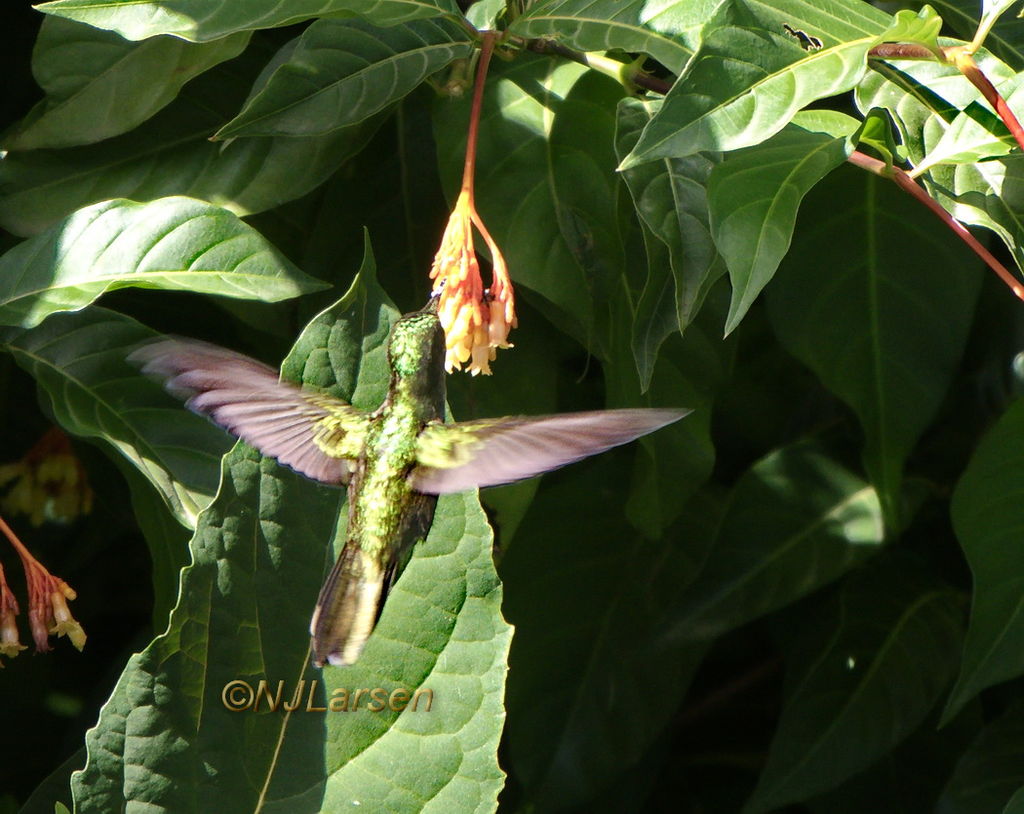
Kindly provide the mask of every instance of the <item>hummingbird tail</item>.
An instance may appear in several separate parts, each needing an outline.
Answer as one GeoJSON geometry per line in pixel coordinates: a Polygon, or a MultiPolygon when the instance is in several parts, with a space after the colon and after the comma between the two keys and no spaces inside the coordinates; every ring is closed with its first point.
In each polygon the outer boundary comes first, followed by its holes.
{"type": "Polygon", "coordinates": [[[356,661],[376,623],[386,598],[390,569],[363,551],[355,543],[347,542],[322,588],[310,625],[312,640],[313,662],[321,668],[326,662],[336,666],[346,666],[356,661]]]}

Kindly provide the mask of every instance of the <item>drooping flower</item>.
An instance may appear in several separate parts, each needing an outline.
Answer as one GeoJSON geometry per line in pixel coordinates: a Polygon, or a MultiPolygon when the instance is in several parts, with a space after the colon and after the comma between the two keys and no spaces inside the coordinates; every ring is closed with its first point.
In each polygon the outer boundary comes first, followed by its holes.
{"type": "MultiPolygon", "coordinates": [[[[6,581],[2,566],[0,566],[0,656],[15,657],[22,650],[27,648],[20,643],[16,619],[19,609],[18,604],[6,581]]],[[[0,661],[0,667],[4,666],[0,661]]]]}
{"type": "MultiPolygon", "coordinates": [[[[66,635],[75,647],[80,650],[84,647],[86,635],[80,624],[74,619],[67,605],[67,600],[76,599],[76,592],[63,580],[50,573],[28,550],[4,520],[0,517],[0,530],[16,550],[22,562],[24,570],[29,599],[28,619],[37,653],[50,651],[49,635],[66,635]]],[[[7,618],[3,614],[4,606],[0,606],[0,641],[5,634],[2,628],[5,621],[13,625],[13,614],[17,614],[17,605],[12,594],[10,600],[13,604],[11,613],[7,618]]],[[[16,642],[17,632],[15,627],[14,636],[16,642]]]]}
{"type": "Polygon", "coordinates": [[[447,350],[445,363],[446,371],[459,370],[465,364],[472,375],[491,373],[489,362],[495,360],[497,348],[509,348],[508,332],[516,323],[513,289],[504,257],[476,210],[474,196],[474,175],[477,138],[484,82],[495,36],[490,32],[484,38],[476,77],[461,190],[450,217],[430,271],[434,293],[439,296],[438,314],[445,333],[447,350]],[[473,238],[474,227],[487,244],[492,264],[492,285],[486,289],[483,284],[473,238]]]}
{"type": "Polygon", "coordinates": [[[445,333],[447,349],[445,365],[449,372],[460,369],[467,363],[471,375],[491,373],[489,363],[495,359],[497,348],[509,348],[508,332],[516,323],[513,292],[504,258],[474,210],[471,190],[464,188],[455,205],[430,272],[435,292],[439,294],[438,314],[445,333]],[[491,252],[493,282],[490,288],[484,289],[473,239],[474,224],[485,240],[491,252]]]}

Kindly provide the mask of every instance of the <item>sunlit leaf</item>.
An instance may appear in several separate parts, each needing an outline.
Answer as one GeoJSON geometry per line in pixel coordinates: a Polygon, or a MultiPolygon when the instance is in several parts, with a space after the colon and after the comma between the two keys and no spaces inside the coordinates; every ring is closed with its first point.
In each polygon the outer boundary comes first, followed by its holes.
{"type": "Polygon", "coordinates": [[[602,51],[615,49],[627,52],[640,52],[648,54],[676,74],[681,72],[697,47],[703,27],[725,0],[661,0],[654,2],[642,0],[545,0],[528,5],[526,12],[515,20],[509,29],[513,35],[529,38],[546,37],[582,51],[602,51]]]}
{"type": "Polygon", "coordinates": [[[35,6],[41,12],[80,21],[96,27],[115,31],[127,39],[139,40],[161,34],[168,34],[194,42],[214,40],[236,32],[289,25],[320,16],[361,16],[378,25],[393,25],[411,20],[442,16],[460,17],[456,4],[451,0],[290,0],[287,4],[274,0],[247,0],[241,3],[230,0],[56,0],[35,6]]]}
{"type": "Polygon", "coordinates": [[[257,232],[229,212],[199,200],[172,196],[145,204],[124,200],[107,201],[81,210],[45,232],[16,246],[0,258],[0,324],[32,328],[52,313],[80,309],[108,291],[131,286],[177,290],[275,302],[322,288],[326,285],[302,273],[257,232]]]}
{"type": "Polygon", "coordinates": [[[422,81],[456,59],[469,57],[475,48],[465,29],[445,20],[421,20],[384,28],[353,20],[321,19],[307,27],[290,53],[237,116],[219,130],[216,138],[236,136],[319,136],[362,121],[396,103],[422,81]]]}

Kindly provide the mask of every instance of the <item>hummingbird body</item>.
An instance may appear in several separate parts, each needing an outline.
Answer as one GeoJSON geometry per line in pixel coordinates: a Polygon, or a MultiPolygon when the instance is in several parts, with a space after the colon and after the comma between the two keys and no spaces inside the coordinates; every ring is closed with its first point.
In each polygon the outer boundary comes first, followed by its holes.
{"type": "Polygon", "coordinates": [[[368,414],[333,397],[281,381],[274,369],[240,354],[193,340],[167,338],[139,348],[129,357],[165,380],[166,389],[185,397],[190,408],[210,418],[263,453],[315,480],[348,486],[348,520],[345,545],[322,589],[310,625],[313,659],[317,666],[351,664],[357,659],[375,625],[389,591],[403,569],[416,542],[425,538],[432,524],[437,495],[515,481],[550,470],[629,441],[681,418],[688,410],[643,408],[443,423],[445,400],[445,338],[436,314],[436,299],[421,311],[406,315],[395,323],[388,345],[390,380],[386,398],[377,410],[368,414]]]}

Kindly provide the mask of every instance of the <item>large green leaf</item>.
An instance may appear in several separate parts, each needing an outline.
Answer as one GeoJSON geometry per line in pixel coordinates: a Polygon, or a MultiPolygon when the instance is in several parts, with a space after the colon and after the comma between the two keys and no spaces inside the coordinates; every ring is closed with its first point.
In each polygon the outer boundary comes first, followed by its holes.
{"type": "Polygon", "coordinates": [[[760,292],[771,279],[790,246],[798,208],[805,194],[828,173],[844,162],[854,148],[849,138],[857,128],[859,122],[844,114],[831,111],[808,111],[796,114],[792,123],[765,143],[729,155],[713,169],[708,180],[707,195],[711,232],[716,246],[728,265],[733,294],[725,329],[727,333],[735,329],[760,292]]]}
{"type": "MultiPolygon", "coordinates": [[[[1019,67],[1024,66],[1024,20],[1015,14],[1002,16],[985,39],[985,48],[1009,63],[1019,67]]],[[[980,9],[977,0],[935,0],[930,3],[942,17],[945,24],[962,38],[968,40],[972,39],[978,27],[980,9]]]]}
{"type": "Polygon", "coordinates": [[[139,375],[137,369],[124,358],[141,343],[158,334],[126,316],[94,306],[79,312],[55,315],[37,327],[5,334],[3,347],[35,378],[59,423],[69,434],[99,440],[124,457],[151,483],[176,518],[186,526],[194,529],[197,515],[211,501],[217,485],[220,457],[230,448],[230,438],[204,418],[180,409],[158,384],[139,375]]]}
{"type": "MultiPolygon", "coordinates": [[[[481,116],[476,175],[476,195],[481,216],[506,257],[513,280],[541,294],[559,310],[556,319],[585,344],[593,340],[594,296],[601,303],[616,287],[623,260],[616,204],[618,184],[614,171],[614,107],[623,92],[621,86],[574,63],[560,63],[548,58],[523,55],[511,64],[493,63],[481,116]]],[[[445,148],[438,154],[442,176],[453,198],[461,178],[469,98],[460,104],[444,99],[435,109],[435,140],[445,148]]]]}
{"type": "Polygon", "coordinates": [[[1015,810],[1008,804],[1016,791],[1024,785],[1024,705],[1017,703],[982,729],[976,739],[963,754],[945,788],[937,809],[944,814],[1009,814],[1015,810]]]}
{"type": "MultiPolygon", "coordinates": [[[[645,164],[622,172],[636,209],[646,228],[668,248],[672,275],[665,276],[663,260],[649,256],[651,279],[642,296],[643,312],[638,310],[638,322],[645,313],[651,315],[640,327],[647,332],[654,328],[661,313],[666,313],[668,304],[673,304],[678,330],[685,330],[700,308],[710,288],[725,270],[711,237],[708,216],[707,185],[709,175],[721,156],[715,153],[700,153],[680,159],[671,158],[645,164]],[[665,308],[654,307],[661,301],[665,302],[665,308]]],[[[635,99],[624,99],[619,104],[616,137],[616,150],[620,160],[633,148],[642,130],[660,107],[661,102],[646,102],[635,99]]],[[[647,386],[653,360],[640,365],[642,382],[647,386]]],[[[651,341],[640,343],[649,359],[651,341]]]]}
{"type": "Polygon", "coordinates": [[[257,232],[225,209],[194,199],[173,196],[142,204],[126,200],[107,201],[81,210],[45,232],[20,244],[0,257],[0,324],[32,328],[52,313],[81,309],[107,291],[130,286],[184,291],[274,302],[322,288],[326,285],[302,273],[257,232]]]}
{"type": "Polygon", "coordinates": [[[675,73],[680,73],[698,45],[702,28],[726,0],[662,0],[654,3],[643,0],[545,0],[529,5],[525,12],[512,23],[509,29],[512,34],[527,38],[549,38],[582,51],[616,50],[649,54],[675,73]]]}
{"type": "Polygon", "coordinates": [[[865,433],[864,461],[869,475],[883,502],[887,522],[898,528],[901,513],[899,493],[904,459],[937,411],[956,368],[965,343],[981,278],[974,257],[940,228],[933,215],[883,179],[850,169],[837,171],[814,189],[803,207],[810,212],[829,212],[797,231],[793,245],[766,294],[770,316],[777,335],[787,349],[814,371],[823,384],[855,410],[865,433]],[[911,238],[915,249],[906,251],[911,238]]]}
{"type": "Polygon", "coordinates": [[[46,17],[43,22],[33,56],[33,73],[47,95],[4,141],[4,148],[21,150],[64,147],[95,142],[127,132],[171,102],[185,83],[214,65],[237,56],[249,41],[249,33],[239,33],[206,44],[194,44],[169,36],[154,37],[139,43],[130,42],[111,32],[56,17],[46,17]],[[146,93],[137,92],[142,85],[146,93]]]}
{"type": "MultiPolygon", "coordinates": [[[[181,597],[167,632],[131,659],[87,740],[89,763],[72,781],[79,812],[122,810],[145,804],[179,812],[237,811],[294,812],[330,811],[359,806],[372,811],[483,812],[493,810],[503,777],[495,758],[503,720],[502,698],[510,631],[500,615],[501,591],[491,560],[491,536],[474,492],[442,497],[432,529],[393,589],[376,630],[356,666],[316,670],[310,666],[307,628],[320,581],[330,564],[332,537],[338,546],[344,539],[344,493],[304,479],[240,444],[225,458],[220,491],[214,503],[202,514],[192,545],[193,562],[183,573],[181,597]],[[370,696],[354,697],[358,689],[425,691],[416,708],[369,710],[370,696]],[[263,679],[287,701],[298,691],[301,703],[292,713],[268,711],[265,696],[258,712],[243,700],[246,686],[256,689],[263,679]],[[349,689],[348,712],[327,712],[328,703],[342,704],[341,689],[349,689]]],[[[372,266],[366,263],[348,295],[310,324],[284,365],[285,376],[296,375],[368,409],[383,397],[386,336],[397,315],[373,279],[372,266]]]]}
{"type": "Polygon", "coordinates": [[[886,16],[872,11],[867,4],[835,0],[825,3],[786,2],[768,7],[755,2],[729,5],[707,28],[699,50],[666,96],[660,113],[648,124],[634,149],[621,164],[622,169],[663,157],[680,157],[706,150],[732,150],[756,144],[780,131],[800,108],[815,100],[839,94],[855,86],[865,72],[869,48],[887,39],[933,41],[941,21],[931,15],[919,20],[909,12],[900,12],[887,28],[886,16]],[[824,48],[805,51],[782,25],[795,25],[824,41],[824,48]]]}
{"type": "Polygon", "coordinates": [[[918,727],[952,679],[954,667],[950,654],[959,648],[963,628],[956,593],[948,587],[915,573],[906,563],[881,562],[859,574],[844,586],[833,606],[815,620],[794,647],[804,658],[796,666],[803,673],[789,687],[765,768],[745,809],[748,814],[770,811],[832,788],[877,760],[918,727]]]}
{"type": "Polygon", "coordinates": [[[428,77],[456,59],[469,57],[475,49],[467,30],[444,19],[411,21],[388,29],[353,20],[317,19],[305,30],[287,59],[278,65],[264,86],[250,99],[240,113],[217,132],[218,139],[234,136],[313,136],[327,134],[345,126],[357,124],[397,102],[428,77]]]}
{"type": "Polygon", "coordinates": [[[972,571],[974,582],[971,614],[960,676],[949,700],[947,718],[984,688],[1024,674],[1024,559],[1019,542],[1024,514],[1024,401],[1018,399],[987,434],[975,453],[954,494],[951,510],[956,533],[972,571]]]}
{"type": "Polygon", "coordinates": [[[127,39],[139,40],[161,34],[168,34],[193,42],[214,40],[236,32],[289,25],[320,16],[361,16],[378,25],[393,25],[411,20],[442,16],[461,18],[454,0],[290,0],[286,4],[276,0],[247,0],[241,3],[234,0],[55,0],[35,6],[41,12],[80,21],[96,27],[115,31],[127,39]]]}
{"type": "Polygon", "coordinates": [[[621,493],[616,488],[623,455],[611,453],[570,470],[558,484],[544,484],[526,516],[517,541],[501,561],[501,574],[506,586],[506,611],[517,632],[510,657],[508,759],[528,806],[540,811],[565,810],[574,805],[590,812],[606,790],[615,787],[618,777],[645,754],[672,717],[704,653],[703,645],[666,648],[661,640],[665,616],[670,610],[681,585],[691,578],[706,544],[713,515],[704,505],[693,505],[679,542],[668,537],[645,541],[624,522],[621,493]],[[650,688],[651,676],[657,676],[658,703],[637,703],[650,688]]]}
{"type": "MultiPolygon", "coordinates": [[[[361,149],[380,123],[380,117],[321,136],[306,138],[245,138],[218,145],[208,139],[243,104],[260,68],[272,54],[267,48],[250,48],[242,57],[213,69],[186,85],[176,101],[133,132],[94,145],[63,150],[11,151],[0,164],[0,225],[19,235],[35,234],[79,208],[103,200],[122,197],[141,202],[172,195],[186,195],[211,201],[239,215],[262,211],[306,194],[333,173],[343,161],[361,149]]],[[[287,56],[288,45],[280,53],[287,56]]]]}
{"type": "Polygon", "coordinates": [[[665,636],[674,642],[710,639],[794,601],[833,580],[877,551],[885,538],[878,495],[867,484],[807,444],[780,449],[757,462],[735,485],[712,547],[696,579],[682,593],[665,636]]]}

